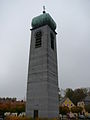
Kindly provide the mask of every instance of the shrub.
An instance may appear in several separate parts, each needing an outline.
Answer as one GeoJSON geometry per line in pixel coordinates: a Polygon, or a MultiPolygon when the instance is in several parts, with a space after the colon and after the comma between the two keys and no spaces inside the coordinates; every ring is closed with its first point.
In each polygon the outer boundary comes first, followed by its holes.
{"type": "Polygon", "coordinates": [[[32,120],[30,118],[24,117],[11,116],[9,116],[4,119],[6,120],[32,120]]]}
{"type": "Polygon", "coordinates": [[[69,108],[66,106],[62,107],[61,105],[59,108],[59,113],[63,115],[67,115],[65,114],[69,113],[69,108]]]}
{"type": "Polygon", "coordinates": [[[86,105],[85,106],[85,110],[90,113],[90,104],[86,105]]]}
{"type": "Polygon", "coordinates": [[[75,106],[71,108],[71,112],[74,113],[81,113],[83,109],[84,108],[77,106],[75,106]]]}
{"type": "Polygon", "coordinates": [[[36,119],[25,117],[21,117],[13,116],[9,116],[4,119],[6,120],[58,120],[55,118],[50,118],[52,119],[44,118],[36,118],[36,119]]]}

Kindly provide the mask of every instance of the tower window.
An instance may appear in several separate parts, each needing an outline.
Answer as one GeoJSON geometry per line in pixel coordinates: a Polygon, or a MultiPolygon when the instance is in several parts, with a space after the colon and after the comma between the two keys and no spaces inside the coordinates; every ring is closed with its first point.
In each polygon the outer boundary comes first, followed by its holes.
{"type": "Polygon", "coordinates": [[[35,44],[35,48],[37,48],[41,47],[41,43],[42,41],[41,40],[42,36],[42,32],[41,31],[37,31],[35,35],[35,40],[36,38],[35,44]]]}
{"type": "Polygon", "coordinates": [[[52,33],[50,34],[51,40],[51,47],[54,51],[54,37],[52,33]]]}

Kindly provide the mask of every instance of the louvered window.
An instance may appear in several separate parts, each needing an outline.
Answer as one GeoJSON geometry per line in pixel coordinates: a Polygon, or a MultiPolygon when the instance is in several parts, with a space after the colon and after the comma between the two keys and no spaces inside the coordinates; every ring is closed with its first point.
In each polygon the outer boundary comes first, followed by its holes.
{"type": "Polygon", "coordinates": [[[35,44],[35,48],[37,48],[41,47],[42,41],[41,42],[42,36],[42,32],[41,31],[37,31],[35,35],[35,40],[36,38],[35,44]]]}
{"type": "Polygon", "coordinates": [[[54,37],[52,33],[50,34],[51,40],[51,47],[54,51],[54,37]]]}

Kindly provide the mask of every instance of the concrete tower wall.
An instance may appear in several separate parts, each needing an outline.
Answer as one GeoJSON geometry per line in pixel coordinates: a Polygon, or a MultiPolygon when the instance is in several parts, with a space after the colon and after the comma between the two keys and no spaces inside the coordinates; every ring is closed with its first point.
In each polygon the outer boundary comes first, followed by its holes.
{"type": "Polygon", "coordinates": [[[34,110],[38,110],[38,117],[49,118],[54,118],[58,116],[58,78],[57,63],[57,59],[56,42],[56,35],[48,25],[47,25],[34,29],[31,30],[31,40],[30,53],[29,64],[28,75],[27,92],[27,96],[26,113],[27,115],[33,117],[34,115],[34,110]],[[42,32],[41,47],[35,48],[35,39],[36,41],[35,35],[37,31],[39,31],[39,30],[42,32]],[[54,51],[51,47],[51,39],[50,34],[52,33],[54,37],[54,51]]]}

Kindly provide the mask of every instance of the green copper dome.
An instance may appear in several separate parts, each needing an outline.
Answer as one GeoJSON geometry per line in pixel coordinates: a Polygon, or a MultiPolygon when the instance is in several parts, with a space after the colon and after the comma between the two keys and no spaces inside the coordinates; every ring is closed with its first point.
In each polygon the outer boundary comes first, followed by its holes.
{"type": "Polygon", "coordinates": [[[56,28],[56,23],[55,22],[52,18],[48,13],[44,13],[39,16],[33,18],[32,21],[31,26],[32,24],[32,28],[36,28],[40,27],[44,25],[49,25],[54,31],[56,28]]]}

